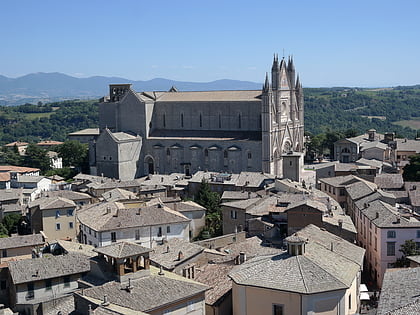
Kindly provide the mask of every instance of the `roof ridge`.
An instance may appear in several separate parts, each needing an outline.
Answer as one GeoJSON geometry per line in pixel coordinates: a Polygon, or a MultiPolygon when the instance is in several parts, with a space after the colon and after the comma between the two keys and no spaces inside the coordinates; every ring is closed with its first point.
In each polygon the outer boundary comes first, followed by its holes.
{"type": "MultiPolygon", "coordinates": [[[[302,279],[303,284],[305,288],[305,290],[308,294],[309,292],[309,290],[306,284],[306,280],[302,271],[301,264],[300,266],[299,256],[296,256],[296,259],[298,266],[302,279]]],[[[306,256],[305,258],[307,259],[306,256]]]]}

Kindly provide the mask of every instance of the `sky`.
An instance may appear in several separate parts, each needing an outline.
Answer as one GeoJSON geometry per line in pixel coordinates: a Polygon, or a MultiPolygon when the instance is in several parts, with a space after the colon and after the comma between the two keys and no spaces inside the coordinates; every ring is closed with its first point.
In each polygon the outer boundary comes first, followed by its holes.
{"type": "Polygon", "coordinates": [[[274,53],[278,53],[279,57],[293,55],[295,66],[305,87],[353,86],[364,87],[378,87],[420,84],[420,0],[346,0],[288,0],[237,1],[233,0],[193,0],[189,1],[133,0],[76,0],[66,1],[2,0],[0,26],[0,75],[13,78],[36,72],[59,72],[78,77],[103,76],[115,76],[135,80],[149,80],[155,78],[165,78],[179,81],[206,82],[222,79],[230,79],[263,82],[266,72],[270,72],[274,53]]]}

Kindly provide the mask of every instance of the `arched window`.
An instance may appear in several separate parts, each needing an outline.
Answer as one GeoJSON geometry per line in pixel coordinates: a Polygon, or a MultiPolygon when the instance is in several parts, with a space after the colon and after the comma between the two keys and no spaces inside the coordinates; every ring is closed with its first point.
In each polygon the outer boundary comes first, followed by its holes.
{"type": "Polygon", "coordinates": [[[250,152],[248,152],[248,156],[247,154],[248,159],[252,159],[252,153],[250,152]]]}
{"type": "Polygon", "coordinates": [[[204,156],[207,157],[208,157],[209,154],[208,149],[205,149],[204,152],[204,156]]]}
{"type": "Polygon", "coordinates": [[[228,151],[226,150],[224,150],[224,158],[228,158],[228,151]]]}
{"type": "Polygon", "coordinates": [[[170,150],[171,149],[167,148],[166,153],[167,156],[170,156],[170,150]]]}

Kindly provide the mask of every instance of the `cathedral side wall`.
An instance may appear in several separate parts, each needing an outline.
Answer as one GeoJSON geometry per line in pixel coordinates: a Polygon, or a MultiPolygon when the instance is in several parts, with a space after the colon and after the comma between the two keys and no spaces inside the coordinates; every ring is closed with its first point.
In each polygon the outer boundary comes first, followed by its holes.
{"type": "Polygon", "coordinates": [[[181,130],[236,130],[257,131],[261,130],[261,100],[242,102],[224,101],[216,102],[212,101],[204,102],[156,102],[152,119],[153,127],[158,129],[181,130]]]}
{"type": "Polygon", "coordinates": [[[247,140],[241,141],[199,140],[169,139],[161,138],[163,139],[148,139],[144,140],[140,161],[144,163],[144,168],[139,167],[139,172],[138,176],[148,175],[148,167],[145,162],[151,157],[153,158],[155,167],[155,172],[160,174],[176,172],[184,173],[187,166],[191,173],[201,170],[218,171],[224,171],[236,173],[243,171],[262,171],[261,156],[261,141],[251,141],[247,140]]]}

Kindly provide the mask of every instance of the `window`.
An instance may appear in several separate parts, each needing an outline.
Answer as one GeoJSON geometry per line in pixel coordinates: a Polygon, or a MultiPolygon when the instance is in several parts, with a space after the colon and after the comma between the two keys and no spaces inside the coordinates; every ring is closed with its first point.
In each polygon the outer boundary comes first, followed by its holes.
{"type": "Polygon", "coordinates": [[[387,231],[387,238],[396,238],[396,232],[394,231],[387,231]]]}
{"type": "Polygon", "coordinates": [[[387,242],[387,256],[395,256],[395,242],[387,242]]]}
{"type": "Polygon", "coordinates": [[[416,246],[417,250],[420,250],[420,242],[416,242],[416,246]]]}
{"type": "Polygon", "coordinates": [[[228,158],[228,152],[226,149],[224,152],[224,157],[225,159],[228,158]]]}
{"type": "Polygon", "coordinates": [[[116,242],[116,232],[111,232],[111,242],[116,242]]]}
{"type": "Polygon", "coordinates": [[[202,126],[202,114],[200,114],[199,118],[199,122],[201,128],[202,126]]]}
{"type": "Polygon", "coordinates": [[[74,210],[75,209],[68,209],[67,212],[67,216],[73,216],[74,210]]]}
{"type": "Polygon", "coordinates": [[[7,257],[8,253],[7,255],[7,249],[3,249],[2,252],[2,257],[7,257]]]}
{"type": "Polygon", "coordinates": [[[167,233],[170,233],[171,231],[170,226],[167,226],[167,230],[166,228],[167,233]]]}
{"type": "Polygon", "coordinates": [[[64,282],[64,287],[70,287],[70,276],[64,276],[63,280],[64,282]]]}
{"type": "Polygon", "coordinates": [[[166,154],[169,158],[170,154],[170,150],[169,147],[166,151],[166,154]]]}
{"type": "Polygon", "coordinates": [[[52,290],[52,280],[50,279],[46,279],[45,282],[45,290],[52,290]]]}
{"type": "Polygon", "coordinates": [[[348,302],[349,304],[349,308],[350,310],[352,306],[352,302],[351,295],[350,293],[348,302]]]}
{"type": "Polygon", "coordinates": [[[135,230],[135,240],[140,240],[140,230],[135,230]]]}
{"type": "Polygon", "coordinates": [[[184,127],[184,116],[182,112],[181,115],[181,127],[184,127]]]}
{"type": "Polygon", "coordinates": [[[90,236],[92,231],[90,227],[89,229],[89,234],[90,236]]]}
{"type": "Polygon", "coordinates": [[[231,210],[231,219],[237,219],[237,211],[235,210],[231,210]]]}
{"type": "Polygon", "coordinates": [[[61,228],[61,224],[60,223],[56,223],[56,230],[60,230],[61,228]]]}
{"type": "Polygon", "coordinates": [[[204,152],[204,156],[207,157],[208,157],[209,154],[208,149],[205,149],[204,152]]]}
{"type": "Polygon", "coordinates": [[[97,238],[97,233],[98,232],[94,231],[94,237],[97,238]]]}
{"type": "Polygon", "coordinates": [[[219,114],[218,117],[218,127],[221,128],[221,114],[219,114]]]}
{"type": "Polygon", "coordinates": [[[420,230],[417,230],[417,234],[416,238],[420,238],[420,230]]]}
{"type": "Polygon", "coordinates": [[[250,152],[248,152],[248,159],[252,159],[252,153],[250,152]]]}
{"type": "Polygon", "coordinates": [[[27,288],[28,294],[27,292],[26,298],[27,300],[32,299],[34,299],[34,284],[35,283],[31,282],[27,284],[27,288]]]}
{"type": "Polygon", "coordinates": [[[61,217],[60,216],[60,212],[61,211],[57,210],[55,216],[57,218],[61,217]]]}
{"type": "Polygon", "coordinates": [[[240,130],[242,126],[241,121],[241,114],[239,114],[238,117],[238,127],[240,130]]]}
{"type": "Polygon", "coordinates": [[[163,114],[163,127],[166,127],[166,116],[167,115],[163,114]]]}
{"type": "Polygon", "coordinates": [[[157,236],[160,237],[162,236],[162,227],[159,227],[158,230],[157,236]]]}
{"type": "Polygon", "coordinates": [[[69,229],[73,229],[74,225],[73,227],[73,222],[69,222],[69,229]]]}
{"type": "Polygon", "coordinates": [[[339,195],[341,196],[345,196],[345,189],[344,188],[340,188],[339,195]]]}
{"type": "Polygon", "coordinates": [[[283,305],[273,304],[273,315],[281,315],[285,314],[283,312],[283,305]]]}

